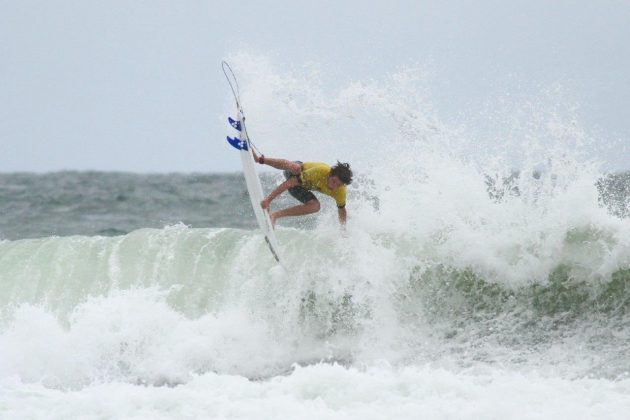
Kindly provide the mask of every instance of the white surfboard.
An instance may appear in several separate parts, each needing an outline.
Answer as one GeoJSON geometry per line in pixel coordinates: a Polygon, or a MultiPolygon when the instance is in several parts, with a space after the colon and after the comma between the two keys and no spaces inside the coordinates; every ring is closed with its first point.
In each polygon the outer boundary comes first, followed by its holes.
{"type": "Polygon", "coordinates": [[[232,138],[228,137],[228,142],[233,146],[238,149],[241,157],[244,176],[246,181],[247,188],[256,219],[268,245],[270,250],[276,261],[280,262],[277,242],[268,212],[261,207],[261,202],[264,197],[262,186],[255,167],[251,142],[248,137],[242,112],[238,110],[236,120],[229,119],[230,124],[238,131],[238,137],[232,138]]]}
{"type": "Polygon", "coordinates": [[[238,83],[235,75],[228,63],[223,60],[222,65],[223,71],[234,96],[237,110],[236,119],[228,118],[230,125],[237,131],[238,135],[234,137],[227,136],[227,141],[238,150],[241,156],[243,171],[250,199],[257,222],[271,251],[276,261],[280,262],[277,242],[271,222],[268,211],[262,209],[261,202],[264,198],[262,186],[256,170],[253,158],[253,147],[247,133],[242,107],[240,101],[238,83]]]}

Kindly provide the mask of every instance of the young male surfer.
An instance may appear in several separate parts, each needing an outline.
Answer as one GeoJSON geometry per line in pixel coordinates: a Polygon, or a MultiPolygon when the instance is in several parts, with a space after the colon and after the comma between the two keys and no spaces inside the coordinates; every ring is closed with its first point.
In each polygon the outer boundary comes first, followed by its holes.
{"type": "Polygon", "coordinates": [[[290,161],[285,159],[269,158],[263,155],[259,157],[254,151],[254,160],[261,164],[265,164],[284,171],[285,181],[274,189],[261,203],[262,208],[268,210],[271,202],[279,195],[287,189],[291,195],[303,204],[280,210],[270,213],[270,218],[274,228],[276,219],[289,216],[298,216],[318,212],[321,204],[312,191],[316,191],[329,196],[335,200],[338,208],[338,215],[340,223],[345,225],[347,214],[345,207],[346,203],[346,185],[351,184],[353,174],[348,163],[338,163],[332,167],[324,163],[316,162],[310,162],[290,161]]]}

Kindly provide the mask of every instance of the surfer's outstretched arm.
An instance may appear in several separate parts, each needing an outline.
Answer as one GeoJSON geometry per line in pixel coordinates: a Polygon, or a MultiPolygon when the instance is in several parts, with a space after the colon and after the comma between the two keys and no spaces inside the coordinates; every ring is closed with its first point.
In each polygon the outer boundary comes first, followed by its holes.
{"type": "Polygon", "coordinates": [[[261,202],[261,207],[267,210],[270,204],[276,197],[289,188],[293,187],[298,185],[300,183],[296,177],[292,177],[279,185],[261,202]]]}
{"type": "Polygon", "coordinates": [[[280,170],[287,170],[292,173],[296,175],[301,172],[301,165],[295,162],[284,159],[266,157],[263,155],[259,157],[253,149],[252,151],[255,162],[262,164],[266,164],[280,170]]]}
{"type": "Polygon", "coordinates": [[[343,226],[346,224],[347,214],[345,207],[342,207],[338,208],[338,215],[340,224],[343,226]]]}

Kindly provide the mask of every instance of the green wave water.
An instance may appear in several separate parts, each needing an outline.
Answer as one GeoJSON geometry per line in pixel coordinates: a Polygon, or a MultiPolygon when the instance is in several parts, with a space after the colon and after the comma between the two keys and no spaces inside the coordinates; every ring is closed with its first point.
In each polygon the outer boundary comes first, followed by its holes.
{"type": "Polygon", "coordinates": [[[235,312],[253,320],[234,338],[239,342],[252,334],[280,356],[243,368],[241,359],[231,360],[236,368],[220,368],[211,356],[206,362],[207,368],[259,377],[283,372],[293,363],[327,360],[351,364],[372,359],[373,351],[394,363],[445,362],[444,357],[458,355],[455,364],[463,367],[476,362],[510,364],[524,368],[561,362],[552,353],[576,340],[588,343],[580,357],[590,359],[579,370],[562,363],[575,376],[623,377],[628,362],[626,339],[630,305],[630,271],[625,264],[630,253],[608,233],[592,229],[567,231],[558,259],[546,274],[518,281],[483,268],[462,267],[439,257],[441,243],[411,245],[392,236],[351,231],[340,239],[335,231],[279,230],[278,235],[285,250],[288,273],[275,264],[260,236],[254,231],[235,229],[193,229],[181,224],[159,229],[144,229],[113,237],[70,236],[6,241],[0,244],[0,305],[4,328],[16,328],[26,307],[52,315],[59,326],[72,332],[88,313],[113,310],[108,305],[123,305],[127,318],[115,321],[144,324],[154,305],[157,318],[177,314],[192,323],[210,316],[229,325],[235,312]],[[593,256],[591,268],[580,265],[580,254],[593,256]],[[608,259],[611,252],[617,252],[620,259],[614,265],[608,259]],[[607,264],[608,275],[601,270],[607,264]]]}

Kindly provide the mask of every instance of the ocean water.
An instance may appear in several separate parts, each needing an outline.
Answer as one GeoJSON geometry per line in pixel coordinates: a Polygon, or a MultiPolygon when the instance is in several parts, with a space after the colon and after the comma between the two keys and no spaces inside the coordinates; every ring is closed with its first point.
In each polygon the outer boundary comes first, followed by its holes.
{"type": "MultiPolygon", "coordinates": [[[[547,105],[545,97],[525,111],[503,104],[499,111],[514,116],[493,128],[504,141],[500,148],[463,125],[453,126],[436,118],[415,69],[402,70],[384,78],[324,88],[314,72],[281,73],[263,58],[237,56],[235,63],[259,60],[254,70],[240,73],[252,137],[267,154],[305,160],[350,160],[358,178],[349,189],[347,230],[339,230],[334,205],[324,199],[320,214],[280,222],[277,233],[286,268],[278,267],[256,228],[241,175],[233,174],[177,174],[143,174],[84,172],[0,175],[0,419],[186,419],[209,418],[260,419],[418,419],[626,419],[630,410],[630,176],[608,171],[594,156],[592,142],[573,117],[547,105]]],[[[266,172],[262,180],[267,191],[283,178],[279,172],[266,172]]],[[[292,204],[290,197],[280,197],[276,207],[292,204]]]]}

